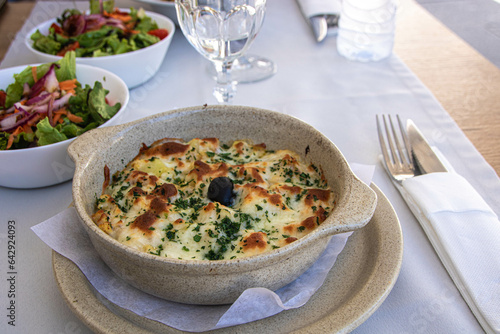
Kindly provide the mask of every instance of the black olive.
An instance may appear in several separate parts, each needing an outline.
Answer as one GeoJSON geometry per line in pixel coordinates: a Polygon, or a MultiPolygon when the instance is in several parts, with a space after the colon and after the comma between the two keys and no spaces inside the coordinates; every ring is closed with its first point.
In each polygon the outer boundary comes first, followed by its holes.
{"type": "Polygon", "coordinates": [[[218,177],[213,179],[210,184],[208,190],[207,196],[210,200],[218,202],[225,206],[228,206],[232,205],[234,193],[233,192],[233,183],[231,179],[227,177],[218,177]]]}

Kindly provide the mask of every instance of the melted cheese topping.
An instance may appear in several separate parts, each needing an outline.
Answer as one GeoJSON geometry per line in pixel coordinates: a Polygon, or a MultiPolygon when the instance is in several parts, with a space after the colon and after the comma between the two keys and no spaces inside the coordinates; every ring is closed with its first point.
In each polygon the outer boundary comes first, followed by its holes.
{"type": "Polygon", "coordinates": [[[328,187],[320,169],[314,166],[303,163],[297,154],[288,150],[268,151],[264,144],[254,145],[247,141],[238,140],[229,145],[221,145],[217,138],[194,139],[186,143],[179,139],[166,138],[153,143],[149,148],[144,144],[137,156],[122,170],[109,177],[109,169],[105,168],[106,179],[103,186],[103,194],[97,200],[97,210],[92,218],[102,230],[125,245],[156,255],[182,259],[214,260],[239,258],[262,253],[284,246],[308,234],[323,222],[334,207],[334,195],[328,187]],[[207,199],[207,193],[211,180],[221,176],[229,177],[234,183],[234,200],[230,207],[207,199]]]}

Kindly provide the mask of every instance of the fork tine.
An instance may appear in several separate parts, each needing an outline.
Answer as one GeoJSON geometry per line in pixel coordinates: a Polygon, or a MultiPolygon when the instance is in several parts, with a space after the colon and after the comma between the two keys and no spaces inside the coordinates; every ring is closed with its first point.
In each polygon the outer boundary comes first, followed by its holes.
{"type": "MultiPolygon", "coordinates": [[[[402,137],[404,142],[405,131],[402,128],[399,117],[400,116],[396,115],[399,123],[400,129],[400,136],[398,136],[396,129],[396,128],[393,123],[392,119],[389,115],[389,120],[391,128],[393,134],[394,142],[396,146],[397,150],[395,153],[399,158],[398,161],[398,165],[403,166],[408,164],[408,160],[405,154],[400,141],[399,137],[402,137]]],[[[405,148],[406,146],[406,141],[405,143],[405,148]]]]}
{"type": "Polygon", "coordinates": [[[376,115],[377,128],[379,140],[379,142],[381,146],[381,150],[385,161],[387,165],[391,165],[393,163],[392,162],[388,154],[388,150],[386,144],[386,143],[378,115],[376,115]]]}
{"type": "Polygon", "coordinates": [[[385,115],[383,115],[383,117],[385,128],[387,139],[392,157],[392,163],[398,167],[401,167],[401,163],[394,144],[395,140],[397,144],[397,136],[392,125],[392,120],[389,114],[389,116],[388,116],[394,138],[391,134],[391,131],[386,121],[385,115]]]}
{"type": "Polygon", "coordinates": [[[385,164],[389,173],[393,179],[399,182],[414,176],[415,172],[412,159],[406,132],[398,115],[396,115],[398,128],[389,114],[388,117],[389,122],[387,122],[385,115],[382,115],[383,127],[378,115],[376,117],[378,134],[385,164]],[[401,142],[402,138],[403,145],[401,142]]]}

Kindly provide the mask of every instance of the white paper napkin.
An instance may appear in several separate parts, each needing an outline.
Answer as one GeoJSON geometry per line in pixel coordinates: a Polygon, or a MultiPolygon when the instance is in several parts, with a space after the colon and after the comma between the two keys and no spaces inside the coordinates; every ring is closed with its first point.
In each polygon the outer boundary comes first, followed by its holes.
{"type": "MultiPolygon", "coordinates": [[[[73,261],[83,273],[91,284],[101,295],[114,304],[142,316],[180,330],[195,332],[200,332],[242,324],[272,316],[282,311],[303,306],[323,283],[352,232],[335,235],[331,238],[326,250],[320,257],[309,269],[293,282],[276,291],[258,287],[245,290],[232,305],[209,306],[189,305],[172,302],[147,294],[131,286],[114,274],[111,270],[99,257],[85,231],[79,222],[76,210],[72,206],[57,215],[31,228],[39,238],[55,251],[73,261]]],[[[375,166],[371,166],[359,164],[351,164],[351,168],[360,179],[367,184],[371,183],[375,166]]]]}
{"type": "Polygon", "coordinates": [[[341,0],[297,0],[298,3],[305,17],[310,18],[317,15],[332,14],[340,14],[341,8],[341,0]]]}
{"type": "Polygon", "coordinates": [[[421,225],[445,267],[467,303],[483,328],[488,333],[500,333],[500,222],[497,216],[466,179],[454,172],[447,173],[432,173],[405,180],[398,188],[421,225]]]}

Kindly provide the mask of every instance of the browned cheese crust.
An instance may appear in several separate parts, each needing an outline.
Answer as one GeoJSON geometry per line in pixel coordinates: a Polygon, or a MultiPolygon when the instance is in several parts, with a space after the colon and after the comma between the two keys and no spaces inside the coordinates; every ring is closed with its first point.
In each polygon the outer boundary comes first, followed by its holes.
{"type": "Polygon", "coordinates": [[[303,162],[299,155],[289,150],[270,151],[264,144],[255,145],[248,141],[238,140],[229,145],[221,144],[217,138],[193,139],[188,142],[174,138],[164,138],[148,146],[143,144],[137,156],[122,170],[110,177],[109,169],[105,168],[105,181],[103,185],[103,193],[97,200],[97,209],[92,218],[102,230],[119,241],[136,249],[156,255],[182,259],[215,260],[240,258],[263,253],[292,243],[317,228],[334,208],[335,200],[333,193],[327,184],[320,168],[303,162]],[[211,181],[218,177],[229,177],[234,185],[234,198],[230,206],[208,199],[207,192],[211,181]]]}

